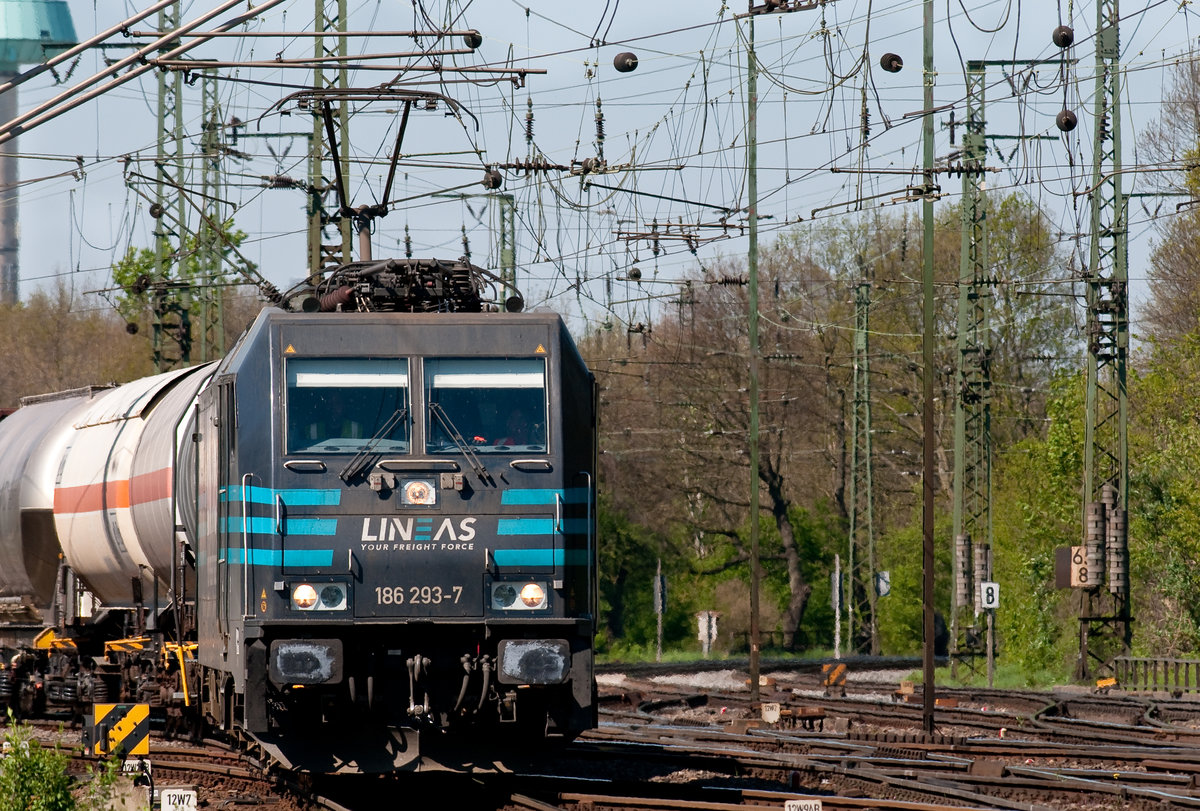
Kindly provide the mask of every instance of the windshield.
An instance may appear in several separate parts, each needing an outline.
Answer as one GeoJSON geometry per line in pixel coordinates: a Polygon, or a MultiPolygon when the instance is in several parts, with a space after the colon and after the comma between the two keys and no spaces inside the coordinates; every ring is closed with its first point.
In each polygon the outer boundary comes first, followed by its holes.
{"type": "Polygon", "coordinates": [[[407,451],[409,447],[408,388],[407,359],[288,359],[286,367],[287,393],[287,452],[355,453],[363,449],[400,411],[402,416],[379,439],[373,449],[387,451],[407,451]]]}
{"type": "MultiPolygon", "coordinates": [[[[477,453],[545,452],[547,445],[545,378],[545,361],[541,359],[497,359],[425,359],[425,375],[428,404],[439,406],[451,428],[457,429],[466,443],[477,453]]],[[[437,415],[431,415],[428,421],[428,453],[454,453],[458,451],[449,429],[437,415]]]]}

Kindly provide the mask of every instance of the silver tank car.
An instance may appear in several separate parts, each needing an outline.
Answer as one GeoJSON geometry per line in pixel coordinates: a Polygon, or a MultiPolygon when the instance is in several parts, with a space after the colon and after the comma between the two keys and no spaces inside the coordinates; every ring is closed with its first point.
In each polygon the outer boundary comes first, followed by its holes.
{"type": "Polygon", "coordinates": [[[164,603],[171,576],[174,529],[178,524],[171,497],[184,420],[212,370],[212,364],[143,378],[113,389],[90,388],[23,400],[21,408],[0,423],[0,456],[7,460],[0,477],[0,598],[25,607],[29,620],[47,622],[60,578],[58,557],[104,607],[129,609],[140,602],[153,609],[158,593],[164,603]]]}

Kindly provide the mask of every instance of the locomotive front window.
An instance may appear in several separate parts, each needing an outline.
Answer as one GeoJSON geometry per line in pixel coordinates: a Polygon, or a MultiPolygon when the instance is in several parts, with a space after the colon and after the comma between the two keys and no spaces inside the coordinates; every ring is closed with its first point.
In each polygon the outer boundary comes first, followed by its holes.
{"type": "Polygon", "coordinates": [[[382,451],[407,451],[409,447],[408,369],[406,359],[288,359],[286,366],[287,396],[287,452],[355,453],[368,447],[382,451]]]}
{"type": "Polygon", "coordinates": [[[541,359],[426,359],[424,367],[428,408],[427,423],[428,453],[457,453],[460,449],[454,433],[476,452],[497,453],[545,452],[547,445],[545,361],[541,359]]]}

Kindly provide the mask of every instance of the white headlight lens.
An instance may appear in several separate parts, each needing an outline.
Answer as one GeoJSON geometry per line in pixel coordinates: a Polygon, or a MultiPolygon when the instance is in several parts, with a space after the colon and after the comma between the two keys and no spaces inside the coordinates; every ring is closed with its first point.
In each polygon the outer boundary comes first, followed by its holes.
{"type": "Polygon", "coordinates": [[[407,505],[432,506],[436,505],[436,490],[432,481],[422,480],[411,480],[403,484],[402,491],[402,503],[407,505]]]}
{"type": "Polygon", "coordinates": [[[520,598],[525,605],[531,608],[535,608],[541,606],[545,600],[545,593],[542,587],[536,583],[528,583],[522,587],[520,594],[520,598]]]}
{"type": "Polygon", "coordinates": [[[300,584],[293,589],[292,600],[293,604],[296,608],[308,610],[314,607],[317,603],[318,599],[318,595],[315,589],[310,584],[300,584]]]}

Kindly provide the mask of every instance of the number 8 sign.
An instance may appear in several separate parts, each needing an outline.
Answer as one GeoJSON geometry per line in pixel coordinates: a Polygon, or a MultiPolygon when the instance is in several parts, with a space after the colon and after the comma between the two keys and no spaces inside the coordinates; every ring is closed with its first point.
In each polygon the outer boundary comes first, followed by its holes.
{"type": "Polygon", "coordinates": [[[981,597],[980,603],[983,609],[995,609],[999,607],[999,584],[995,582],[985,582],[980,583],[980,589],[981,597]]]}

